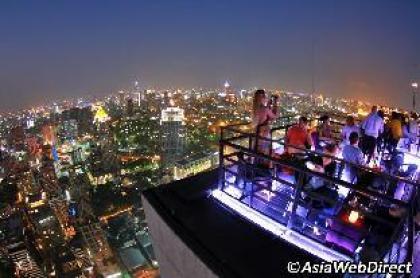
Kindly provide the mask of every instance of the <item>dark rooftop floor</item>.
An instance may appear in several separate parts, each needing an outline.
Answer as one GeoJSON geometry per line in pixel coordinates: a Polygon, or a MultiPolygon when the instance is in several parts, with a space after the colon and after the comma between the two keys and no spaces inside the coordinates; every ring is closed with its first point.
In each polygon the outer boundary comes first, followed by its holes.
{"type": "Polygon", "coordinates": [[[273,278],[292,276],[287,271],[287,263],[296,261],[303,262],[307,261],[318,262],[321,261],[305,251],[294,246],[242,218],[234,212],[229,210],[216,201],[208,196],[209,189],[215,188],[217,181],[217,170],[204,173],[157,188],[144,192],[145,197],[164,220],[192,251],[220,277],[256,277],[273,278]]]}

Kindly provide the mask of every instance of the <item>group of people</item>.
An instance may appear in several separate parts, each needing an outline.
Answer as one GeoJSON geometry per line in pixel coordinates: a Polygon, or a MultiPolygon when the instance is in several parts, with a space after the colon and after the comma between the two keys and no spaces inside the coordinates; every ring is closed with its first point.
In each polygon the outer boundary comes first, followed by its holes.
{"type": "MultiPolygon", "coordinates": [[[[369,115],[358,126],[353,116],[348,116],[346,122],[341,131],[341,142],[339,146],[342,150],[343,157],[344,159],[357,164],[369,163],[375,156],[376,152],[386,149],[391,153],[395,152],[398,144],[403,138],[405,146],[416,144],[419,133],[418,122],[418,116],[414,112],[408,117],[393,111],[391,117],[386,124],[383,110],[378,110],[378,106],[373,106],[369,115]]],[[[303,153],[305,149],[311,148],[321,152],[325,150],[328,145],[333,145],[337,144],[333,134],[329,115],[324,115],[319,120],[319,125],[314,129],[309,129],[309,121],[305,116],[300,117],[298,123],[288,129],[285,139],[286,146],[285,151],[287,154],[296,155],[303,153]]],[[[254,95],[253,108],[253,125],[259,138],[270,138],[270,124],[278,115],[278,98],[276,97],[269,99],[264,90],[257,90],[254,95]]],[[[268,154],[269,140],[258,140],[257,151],[268,154]]]]}
{"type": "MultiPolygon", "coordinates": [[[[341,131],[341,142],[337,142],[333,135],[329,116],[325,115],[319,119],[319,125],[314,129],[310,128],[308,118],[301,116],[296,124],[287,129],[285,140],[285,146],[284,155],[290,157],[294,160],[305,159],[305,150],[310,149],[326,154],[312,164],[311,170],[333,176],[336,161],[330,157],[335,157],[341,148],[343,160],[350,162],[347,167],[348,177],[348,182],[354,182],[358,173],[358,168],[350,165],[362,165],[369,164],[372,160],[376,161],[375,157],[377,153],[387,149],[390,154],[395,152],[402,139],[406,145],[417,144],[419,132],[417,114],[413,112],[409,117],[396,112],[392,113],[389,120],[386,124],[383,110],[378,110],[378,106],[373,106],[368,116],[357,126],[354,117],[348,115],[346,122],[341,131]]],[[[257,90],[254,97],[253,108],[253,125],[258,137],[270,139],[270,124],[278,115],[278,99],[274,97],[269,99],[264,90],[257,90]]],[[[268,154],[270,146],[269,140],[259,140],[255,147],[260,152],[268,154]]]]}

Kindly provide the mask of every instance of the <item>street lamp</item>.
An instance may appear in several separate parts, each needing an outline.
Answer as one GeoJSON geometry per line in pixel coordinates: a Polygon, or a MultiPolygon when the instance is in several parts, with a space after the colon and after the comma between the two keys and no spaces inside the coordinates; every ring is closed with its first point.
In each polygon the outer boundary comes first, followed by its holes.
{"type": "Polygon", "coordinates": [[[411,86],[413,90],[412,93],[413,91],[413,103],[412,101],[413,109],[414,113],[416,110],[416,92],[418,88],[418,84],[417,82],[413,82],[411,85],[411,86]]]}

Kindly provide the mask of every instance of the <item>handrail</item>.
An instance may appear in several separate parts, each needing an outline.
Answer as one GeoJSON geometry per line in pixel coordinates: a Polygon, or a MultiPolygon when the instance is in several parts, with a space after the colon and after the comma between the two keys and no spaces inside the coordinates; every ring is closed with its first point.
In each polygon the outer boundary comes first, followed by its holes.
{"type": "Polygon", "coordinates": [[[280,166],[284,166],[299,172],[306,174],[310,174],[311,176],[315,176],[327,181],[344,187],[356,191],[356,192],[366,194],[370,196],[384,199],[391,203],[394,203],[400,206],[405,207],[409,206],[410,204],[397,199],[394,199],[386,195],[370,190],[359,185],[355,185],[329,176],[325,174],[309,170],[309,169],[297,166],[293,164],[285,162],[286,161],[261,153],[256,153],[242,146],[231,143],[232,142],[222,140],[221,143],[228,146],[235,148],[246,154],[251,154],[256,157],[265,159],[273,162],[280,165],[280,166]]]}
{"type": "MultiPolygon", "coordinates": [[[[220,175],[219,179],[222,190],[232,182],[225,180],[225,173],[229,173],[237,177],[242,174],[232,171],[231,165],[242,163],[238,156],[236,160],[233,158],[239,154],[245,155],[245,170],[250,166],[252,178],[257,170],[254,159],[261,159],[267,161],[271,161],[273,165],[286,167],[300,174],[294,183],[283,182],[282,178],[276,176],[272,173],[268,174],[270,179],[279,181],[292,188],[295,195],[287,197],[288,202],[292,202],[292,211],[286,212],[285,221],[289,221],[287,226],[294,225],[293,222],[296,217],[301,221],[302,216],[298,215],[296,211],[300,201],[300,193],[303,189],[303,179],[305,175],[312,176],[320,178],[328,184],[327,187],[338,185],[345,188],[350,189],[355,193],[363,195],[372,200],[380,199],[385,206],[396,205],[406,209],[406,213],[400,220],[393,229],[390,241],[395,242],[401,235],[408,239],[407,255],[405,259],[407,261],[411,260],[413,249],[413,213],[414,197],[420,184],[415,181],[381,172],[377,172],[367,167],[352,163],[340,158],[319,152],[284,143],[284,138],[276,139],[263,137],[256,133],[239,129],[238,126],[249,124],[250,123],[243,123],[230,126],[220,127],[220,175]],[[399,200],[390,195],[372,190],[358,184],[352,184],[339,178],[310,170],[306,168],[303,164],[299,164],[263,153],[259,152],[257,148],[253,148],[252,142],[257,146],[258,140],[263,140],[271,144],[276,143],[286,146],[290,146],[302,151],[304,155],[311,156],[316,156],[329,157],[337,162],[352,166],[363,171],[368,172],[383,178],[389,182],[403,182],[407,184],[413,185],[413,193],[410,199],[406,201],[399,200]],[[249,143],[248,147],[242,145],[236,142],[245,139],[249,139],[249,143]],[[234,152],[227,154],[224,153],[225,146],[232,148],[234,152]],[[233,131],[235,134],[225,137],[225,131],[233,131]],[[404,223],[408,223],[408,229],[402,226],[404,223]],[[224,164],[227,160],[228,164],[224,164]]],[[[271,188],[267,188],[263,182],[255,181],[251,188],[251,192],[247,193],[249,198],[248,205],[252,207],[253,198],[260,201],[267,202],[256,192],[262,192],[262,190],[267,190],[273,194],[279,195],[280,193],[271,188]]],[[[381,259],[388,254],[386,251],[393,244],[386,242],[386,248],[381,251],[381,259]]],[[[270,132],[278,130],[287,129],[291,125],[283,125],[271,128],[270,132]]],[[[279,211],[284,211],[284,208],[278,207],[279,211]]],[[[370,217],[368,212],[365,217],[370,217]]],[[[296,230],[292,226],[291,230],[296,230]]],[[[399,246],[403,243],[398,242],[399,246]]],[[[347,204],[341,204],[343,207],[347,204]]],[[[273,218],[267,214],[267,217],[273,218]]],[[[386,221],[386,218],[380,220],[386,221]]]]}
{"type": "MultiPolygon", "coordinates": [[[[350,162],[340,158],[333,156],[314,150],[309,150],[295,145],[287,144],[281,141],[284,139],[274,139],[260,136],[254,133],[241,131],[235,129],[234,132],[241,133],[244,135],[253,137],[257,140],[261,140],[266,141],[273,143],[274,142],[280,144],[284,146],[289,146],[304,152],[309,155],[316,155],[330,158],[342,163],[344,163],[351,166],[364,171],[375,174],[379,176],[382,176],[391,180],[399,182],[404,182],[416,186],[420,187],[420,183],[410,180],[406,178],[391,175],[385,172],[378,173],[368,167],[350,162]]],[[[232,137],[227,140],[236,140],[241,139],[238,137],[232,137]]],[[[283,127],[276,127],[277,131],[283,127]]]]}

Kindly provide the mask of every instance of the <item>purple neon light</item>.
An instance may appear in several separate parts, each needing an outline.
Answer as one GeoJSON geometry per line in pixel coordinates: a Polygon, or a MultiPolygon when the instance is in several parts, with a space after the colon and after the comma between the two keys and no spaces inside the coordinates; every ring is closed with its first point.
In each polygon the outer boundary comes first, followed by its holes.
{"type": "Polygon", "coordinates": [[[263,215],[257,211],[251,208],[239,201],[231,197],[222,191],[218,189],[212,192],[212,196],[219,201],[250,221],[259,226],[305,251],[326,261],[332,262],[333,261],[353,261],[350,257],[340,253],[325,246],[292,230],[289,229],[285,226],[263,215]]]}

